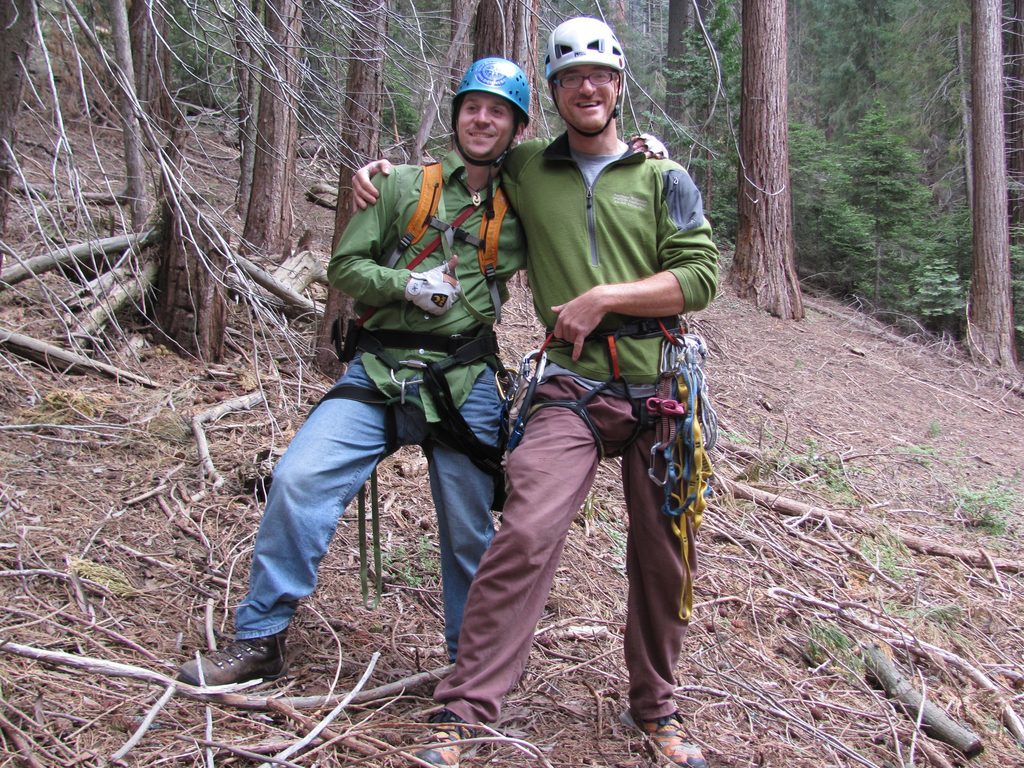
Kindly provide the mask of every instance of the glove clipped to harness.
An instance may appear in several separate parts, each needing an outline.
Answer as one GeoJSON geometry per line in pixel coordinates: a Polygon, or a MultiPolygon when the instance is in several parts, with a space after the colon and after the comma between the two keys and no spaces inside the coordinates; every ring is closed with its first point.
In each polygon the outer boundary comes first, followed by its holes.
{"type": "Polygon", "coordinates": [[[452,259],[439,266],[423,272],[412,272],[405,288],[405,298],[420,309],[432,315],[441,315],[447,312],[461,297],[461,285],[454,276],[456,257],[452,259]]]}

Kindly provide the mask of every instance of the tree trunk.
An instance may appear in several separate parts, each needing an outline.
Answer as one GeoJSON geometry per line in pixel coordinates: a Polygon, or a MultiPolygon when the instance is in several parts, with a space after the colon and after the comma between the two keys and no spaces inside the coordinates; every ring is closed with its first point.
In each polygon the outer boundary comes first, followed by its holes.
{"type": "Polygon", "coordinates": [[[162,196],[163,211],[167,224],[164,245],[159,254],[159,271],[157,281],[157,296],[154,311],[157,324],[166,336],[181,352],[192,354],[207,363],[221,361],[227,324],[227,304],[223,289],[226,258],[211,232],[210,225],[196,209],[183,207],[179,198],[180,190],[171,188],[169,181],[176,175],[180,175],[180,143],[184,133],[172,130],[172,139],[166,153],[166,164],[162,196]]]}
{"type": "Polygon", "coordinates": [[[453,2],[453,38],[446,58],[441,68],[442,76],[436,80],[432,89],[424,95],[421,112],[423,119],[415,137],[411,162],[417,163],[422,162],[425,145],[432,131],[437,112],[433,105],[441,103],[445,89],[449,87],[456,62],[460,61],[460,52],[466,44],[469,30],[480,0],[471,0],[464,2],[453,2]]]}
{"type": "Polygon", "coordinates": [[[751,299],[755,305],[782,319],[802,319],[803,311],[800,289],[795,266],[791,196],[788,167],[786,41],[785,0],[744,0],[742,23],[742,65],[737,246],[730,277],[740,296],[751,299]]]}
{"type": "MultiPolygon", "coordinates": [[[[386,0],[354,0],[353,10],[362,23],[352,26],[350,47],[351,53],[347,82],[348,96],[340,124],[342,155],[339,177],[334,231],[331,247],[332,255],[351,216],[351,177],[354,169],[379,156],[380,119],[383,90],[384,45],[386,32],[386,0]]],[[[330,288],[321,326],[317,336],[316,365],[327,374],[336,375],[341,366],[332,343],[332,327],[336,319],[342,326],[352,316],[352,299],[336,289],[330,288]]]]}
{"type": "MultiPolygon", "coordinates": [[[[27,59],[36,25],[36,0],[8,0],[0,3],[0,104],[6,105],[0,112],[0,239],[4,235],[6,228],[7,210],[12,180],[18,165],[14,149],[16,142],[16,119],[21,100],[27,69],[27,59]]],[[[3,251],[0,249],[0,269],[3,265],[3,251]]]]}
{"type": "MultiPolygon", "coordinates": [[[[543,73],[530,75],[531,68],[535,68],[540,0],[517,1],[511,0],[481,0],[476,17],[473,58],[477,59],[493,56],[503,57],[519,64],[532,82],[543,82],[543,73]]],[[[531,115],[540,115],[540,109],[538,89],[532,87],[530,109],[531,115]]],[[[536,135],[536,122],[531,122],[523,138],[536,135]]]]}
{"type": "Polygon", "coordinates": [[[242,254],[259,252],[285,257],[292,228],[292,187],[295,173],[297,140],[297,102],[299,90],[300,44],[302,7],[300,0],[271,0],[267,3],[264,18],[267,35],[268,75],[262,79],[256,125],[256,135],[252,182],[241,248],[242,254]]]}
{"type": "Polygon", "coordinates": [[[168,88],[171,76],[170,51],[166,43],[168,31],[167,15],[163,4],[154,5],[152,0],[131,0],[128,12],[128,23],[135,80],[136,93],[147,114],[157,128],[166,135],[169,131],[172,105],[168,88]]]}
{"type": "Polygon", "coordinates": [[[1011,242],[1015,244],[1024,243],[1024,0],[1012,0],[1013,12],[1004,22],[1006,46],[1004,58],[1006,62],[1005,111],[1007,170],[1009,191],[1008,200],[1008,212],[1011,242]]]}
{"type": "MultiPolygon", "coordinates": [[[[234,70],[237,87],[238,101],[236,116],[239,151],[239,181],[235,204],[238,214],[244,217],[250,200],[255,150],[256,129],[255,124],[256,108],[258,104],[260,79],[254,72],[252,46],[247,36],[245,24],[239,23],[235,33],[235,57],[234,70]]],[[[236,18],[242,18],[251,13],[251,18],[259,18],[261,14],[262,0],[252,0],[248,5],[246,0],[237,0],[236,18]]]]}
{"type": "Polygon", "coordinates": [[[142,133],[136,104],[138,100],[129,32],[127,9],[124,0],[108,0],[107,9],[110,22],[115,61],[120,72],[117,78],[119,92],[116,99],[124,137],[126,177],[124,194],[129,207],[130,221],[133,229],[140,229],[148,213],[149,203],[145,185],[142,133]]]}
{"type": "Polygon", "coordinates": [[[971,138],[974,160],[973,269],[968,312],[968,341],[972,355],[977,359],[1001,368],[1016,368],[1009,245],[1006,169],[1003,153],[1004,143],[1002,87],[1001,0],[976,0],[972,5],[972,114],[973,134],[971,138]]]}
{"type": "Polygon", "coordinates": [[[667,68],[666,81],[665,109],[669,118],[675,122],[684,125],[688,122],[686,117],[684,91],[688,79],[683,69],[683,58],[686,53],[686,43],[685,36],[689,29],[692,10],[692,0],[668,0],[668,15],[666,57],[667,68]]]}

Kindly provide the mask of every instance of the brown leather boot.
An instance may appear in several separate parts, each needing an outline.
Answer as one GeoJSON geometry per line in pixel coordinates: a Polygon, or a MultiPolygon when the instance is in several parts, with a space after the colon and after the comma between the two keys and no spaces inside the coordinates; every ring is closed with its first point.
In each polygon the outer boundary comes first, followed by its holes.
{"type": "Polygon", "coordinates": [[[272,680],[284,675],[287,666],[285,648],[286,630],[277,634],[264,637],[233,641],[222,649],[203,655],[198,663],[195,659],[180,666],[177,679],[191,685],[217,686],[238,683],[256,679],[272,680]],[[200,663],[202,672],[202,684],[200,680],[200,663]]]}

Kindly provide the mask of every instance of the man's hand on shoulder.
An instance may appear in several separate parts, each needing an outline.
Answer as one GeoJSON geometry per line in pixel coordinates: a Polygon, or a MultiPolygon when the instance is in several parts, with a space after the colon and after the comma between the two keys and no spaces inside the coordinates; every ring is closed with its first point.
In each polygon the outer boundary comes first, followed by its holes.
{"type": "Polygon", "coordinates": [[[370,178],[378,173],[389,175],[393,167],[389,160],[383,159],[372,161],[361,167],[352,176],[352,210],[363,209],[376,203],[379,193],[370,178]]]}
{"type": "Polygon", "coordinates": [[[669,154],[665,145],[656,137],[649,133],[639,133],[630,138],[629,143],[630,147],[635,151],[644,153],[648,159],[669,159],[669,154]]]}

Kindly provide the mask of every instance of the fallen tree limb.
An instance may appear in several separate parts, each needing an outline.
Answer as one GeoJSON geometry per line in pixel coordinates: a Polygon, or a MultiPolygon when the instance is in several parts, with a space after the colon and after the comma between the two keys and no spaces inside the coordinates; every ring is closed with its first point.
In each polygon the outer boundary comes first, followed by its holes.
{"type": "Polygon", "coordinates": [[[867,606],[854,603],[837,604],[804,594],[799,594],[782,588],[774,587],[767,590],[768,596],[779,601],[799,602],[833,612],[839,617],[869,632],[884,637],[889,644],[903,648],[909,653],[921,656],[934,664],[936,660],[940,660],[957,669],[981,688],[989,692],[999,707],[1001,721],[1020,745],[1024,745],[1024,724],[1011,705],[1003,696],[1003,692],[996,683],[982,671],[962,657],[946,649],[928,643],[903,630],[898,630],[855,616],[854,610],[868,611],[867,606]]]}
{"type": "Polygon", "coordinates": [[[148,260],[140,264],[138,272],[132,267],[122,268],[108,273],[103,277],[107,277],[98,293],[94,305],[75,321],[72,327],[72,335],[90,338],[100,331],[125,306],[130,303],[139,305],[146,290],[157,278],[158,266],[154,261],[148,260]]]}
{"type": "Polygon", "coordinates": [[[335,210],[337,206],[338,190],[336,186],[323,182],[319,182],[313,184],[307,191],[305,195],[306,199],[315,204],[330,210],[335,210]]]}
{"type": "Polygon", "coordinates": [[[191,421],[191,428],[196,441],[200,460],[205,475],[212,480],[214,490],[224,483],[224,479],[216,469],[210,456],[208,442],[202,425],[214,422],[229,412],[240,410],[247,410],[265,401],[265,395],[261,390],[232,400],[223,402],[193,417],[191,421]]]}
{"type": "Polygon", "coordinates": [[[92,371],[99,372],[118,380],[126,380],[152,388],[159,388],[158,384],[150,379],[63,349],[51,344],[0,328],[0,346],[7,348],[13,353],[21,357],[38,362],[51,369],[60,372],[75,371],[73,372],[92,371]]]}
{"type": "Polygon", "coordinates": [[[284,303],[289,314],[303,314],[318,315],[322,312],[316,303],[279,282],[272,275],[244,257],[236,254],[231,257],[255,283],[279,299],[284,303]]]}
{"type": "Polygon", "coordinates": [[[880,684],[887,695],[894,700],[900,709],[915,722],[920,722],[922,728],[928,735],[953,747],[969,758],[979,756],[984,749],[981,739],[967,728],[955,722],[938,706],[921,695],[899,671],[894,663],[876,643],[861,647],[861,657],[870,676],[880,684]]]}
{"type": "MultiPolygon", "coordinates": [[[[260,680],[218,687],[201,687],[188,685],[163,674],[142,667],[59,651],[46,650],[0,639],[0,651],[54,665],[79,669],[92,674],[133,679],[143,683],[163,687],[176,687],[176,693],[190,699],[206,701],[252,710],[270,709],[268,701],[272,699],[294,709],[307,709],[336,704],[349,695],[286,697],[245,695],[239,692],[259,684],[260,680]]],[[[452,670],[453,665],[447,665],[436,670],[423,672],[370,689],[361,691],[349,699],[349,704],[365,703],[391,697],[441,679],[452,670]]]]}
{"type": "MultiPolygon", "coordinates": [[[[722,477],[717,478],[724,488],[736,497],[750,501],[766,509],[783,515],[804,518],[817,522],[823,522],[827,519],[837,525],[868,534],[877,533],[875,526],[852,516],[810,505],[772,492],[759,489],[722,477]]],[[[907,547],[920,553],[960,560],[976,566],[1013,573],[1024,573],[1024,562],[991,557],[982,549],[974,550],[948,546],[930,539],[905,533],[898,533],[898,537],[907,547]]]]}
{"type": "Polygon", "coordinates": [[[73,262],[94,254],[119,254],[131,249],[139,251],[156,241],[160,236],[160,230],[156,227],[140,233],[113,237],[82,243],[71,247],[63,248],[26,260],[18,260],[19,263],[4,271],[0,276],[0,290],[23,281],[29,277],[41,275],[62,265],[73,262]]]}

